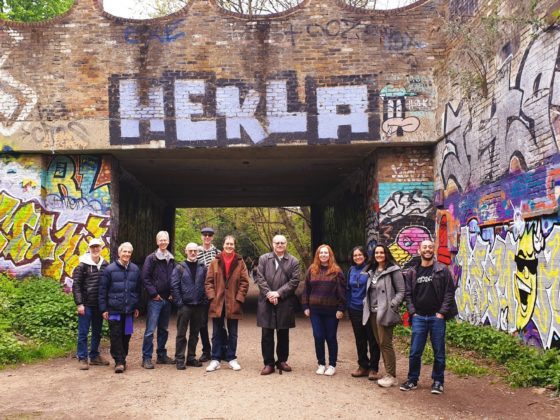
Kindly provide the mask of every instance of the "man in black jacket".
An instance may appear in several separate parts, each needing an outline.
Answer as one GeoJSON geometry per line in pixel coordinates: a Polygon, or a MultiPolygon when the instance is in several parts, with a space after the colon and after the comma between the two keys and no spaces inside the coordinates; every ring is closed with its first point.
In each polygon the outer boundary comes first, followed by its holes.
{"type": "Polygon", "coordinates": [[[161,230],[156,236],[157,250],[147,256],[142,269],[142,280],[150,299],[148,304],[145,330],[142,349],[142,368],[153,369],[152,357],[154,333],[157,327],[157,353],[156,364],[175,364],[174,360],[168,357],[166,346],[168,338],[168,326],[171,313],[171,277],[175,264],[174,256],[168,251],[169,241],[169,233],[161,230]]]}
{"type": "Polygon", "coordinates": [[[73,295],[76,306],[77,304],[78,325],[77,356],[80,370],[85,370],[89,369],[89,365],[109,365],[109,362],[101,357],[99,351],[103,318],[99,309],[99,299],[98,292],[101,273],[106,267],[108,263],[101,257],[102,243],[100,239],[92,238],[88,245],[89,252],[86,253],[79,258],[79,264],[75,269],[73,275],[73,295]],[[88,363],[88,334],[91,326],[91,337],[88,363]]]}
{"type": "Polygon", "coordinates": [[[185,351],[188,346],[186,366],[202,367],[202,363],[195,357],[196,348],[198,340],[198,336],[207,307],[204,303],[205,301],[205,293],[204,284],[206,277],[207,269],[203,262],[198,260],[198,251],[197,244],[193,243],[188,243],[185,249],[185,253],[187,257],[186,261],[177,265],[174,270],[172,276],[171,283],[173,299],[178,309],[177,318],[176,352],[175,357],[177,363],[176,368],[179,370],[185,370],[185,351]],[[189,337],[187,342],[186,335],[189,328],[189,337]]]}
{"type": "Polygon", "coordinates": [[[445,344],[446,320],[453,318],[457,313],[457,308],[455,300],[455,286],[450,273],[446,266],[434,260],[434,243],[428,239],[420,244],[421,263],[417,266],[411,268],[405,276],[405,298],[412,325],[412,334],[409,359],[409,368],[408,379],[400,386],[400,390],[405,391],[416,389],[420,373],[422,356],[429,333],[434,355],[434,361],[432,373],[433,383],[431,389],[431,394],[439,394],[443,393],[445,362],[445,344]]]}

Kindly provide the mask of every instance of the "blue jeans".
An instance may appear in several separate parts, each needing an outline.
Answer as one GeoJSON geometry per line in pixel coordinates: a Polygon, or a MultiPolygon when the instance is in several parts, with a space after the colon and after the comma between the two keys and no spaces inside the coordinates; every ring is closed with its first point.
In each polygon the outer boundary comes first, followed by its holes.
{"type": "Polygon", "coordinates": [[[222,338],[225,322],[227,325],[227,330],[225,340],[227,344],[226,360],[228,362],[237,358],[236,353],[238,334],[238,319],[225,319],[225,307],[220,318],[213,318],[212,346],[211,353],[212,360],[216,360],[220,361],[222,358],[222,338]]]}
{"type": "Polygon", "coordinates": [[[327,344],[329,355],[329,365],[336,367],[338,350],[337,331],[339,321],[336,317],[335,313],[326,315],[324,314],[316,314],[311,310],[310,316],[315,344],[315,349],[318,362],[319,365],[325,365],[325,340],[327,344]]]}
{"type": "Polygon", "coordinates": [[[171,303],[167,300],[149,300],[146,321],[146,328],[143,341],[142,352],[144,360],[152,358],[153,350],[153,338],[156,327],[157,327],[157,357],[160,358],[167,356],[167,351],[165,347],[168,339],[168,327],[171,311],[171,303]]]}
{"type": "Polygon", "coordinates": [[[416,315],[412,316],[412,334],[409,361],[409,368],[408,379],[414,382],[418,382],[421,368],[421,359],[429,333],[434,355],[434,361],[432,373],[432,380],[444,383],[445,357],[445,346],[446,320],[438,318],[434,315],[416,315]]]}
{"type": "Polygon", "coordinates": [[[92,359],[99,356],[99,347],[100,343],[103,318],[101,312],[95,307],[85,306],[85,312],[83,316],[78,316],[78,329],[77,352],[77,356],[79,360],[88,360],[88,336],[90,327],[91,325],[91,337],[89,354],[89,358],[92,359]]]}

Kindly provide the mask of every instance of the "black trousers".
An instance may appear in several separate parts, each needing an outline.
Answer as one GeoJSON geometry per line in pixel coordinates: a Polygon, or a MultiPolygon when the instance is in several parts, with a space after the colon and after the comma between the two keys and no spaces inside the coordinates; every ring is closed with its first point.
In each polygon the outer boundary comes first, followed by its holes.
{"type": "Polygon", "coordinates": [[[198,337],[204,316],[204,312],[208,309],[205,305],[183,305],[178,309],[177,316],[177,324],[176,347],[175,357],[177,365],[185,365],[185,351],[188,346],[187,355],[187,360],[195,360],[196,348],[198,341],[198,337]],[[188,342],[186,336],[188,329],[189,331],[189,335],[188,342]]]}
{"type": "Polygon", "coordinates": [[[355,338],[359,366],[364,369],[369,369],[376,372],[379,372],[380,350],[369,322],[366,323],[366,325],[362,325],[362,311],[357,311],[349,308],[349,316],[352,326],[355,338]],[[368,355],[368,346],[369,348],[369,358],[368,355]]]}
{"type": "Polygon", "coordinates": [[[289,354],[289,329],[278,329],[262,328],[262,333],[261,346],[264,363],[266,365],[275,365],[274,348],[274,333],[276,330],[277,340],[276,348],[277,362],[287,362],[289,354]]]}
{"type": "Polygon", "coordinates": [[[202,347],[202,353],[210,356],[211,352],[211,346],[208,328],[208,315],[209,305],[208,304],[204,305],[200,305],[204,308],[203,315],[200,330],[200,336],[202,347]]]}
{"type": "Polygon", "coordinates": [[[124,365],[126,362],[126,357],[128,354],[131,335],[125,335],[125,315],[123,313],[120,321],[113,320],[109,320],[110,344],[110,353],[114,360],[116,365],[124,365]]]}

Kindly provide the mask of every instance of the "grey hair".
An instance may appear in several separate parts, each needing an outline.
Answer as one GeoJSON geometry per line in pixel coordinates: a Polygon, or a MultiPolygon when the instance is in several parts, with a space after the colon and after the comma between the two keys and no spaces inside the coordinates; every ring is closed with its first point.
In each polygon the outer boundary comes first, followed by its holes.
{"type": "Polygon", "coordinates": [[[169,240],[169,233],[166,231],[161,231],[157,233],[156,237],[156,241],[158,241],[160,238],[165,237],[169,240]]]}
{"type": "Polygon", "coordinates": [[[133,247],[131,243],[129,242],[125,242],[121,244],[120,244],[118,248],[118,253],[120,254],[124,247],[130,247],[132,253],[133,249],[133,247]]]}

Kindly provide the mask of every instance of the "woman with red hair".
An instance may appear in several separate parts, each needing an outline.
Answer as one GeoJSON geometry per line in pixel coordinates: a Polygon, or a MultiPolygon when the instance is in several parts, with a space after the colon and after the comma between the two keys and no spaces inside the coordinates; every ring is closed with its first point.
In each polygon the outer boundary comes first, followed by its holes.
{"type": "Polygon", "coordinates": [[[307,271],[302,299],[302,304],[305,315],[311,319],[316,354],[318,362],[316,374],[330,376],[335,375],[338,350],[337,334],[338,322],[343,316],[346,303],[346,282],[341,268],[337,265],[334,254],[330,246],[324,244],[319,246],[316,251],[313,262],[307,271]],[[325,340],[327,344],[329,355],[329,366],[325,362],[325,340]]]}

